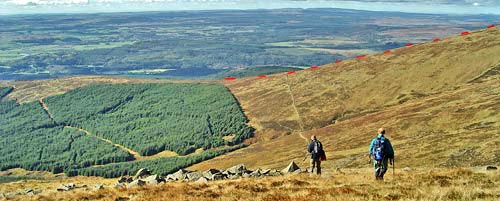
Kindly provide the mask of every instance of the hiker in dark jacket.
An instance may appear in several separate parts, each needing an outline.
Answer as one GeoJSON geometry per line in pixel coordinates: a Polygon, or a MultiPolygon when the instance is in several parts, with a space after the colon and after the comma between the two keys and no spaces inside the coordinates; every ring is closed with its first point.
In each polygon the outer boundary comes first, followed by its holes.
{"type": "Polygon", "coordinates": [[[317,139],[315,135],[312,135],[311,137],[311,141],[309,145],[307,150],[311,155],[310,166],[311,174],[314,174],[314,170],[316,169],[316,174],[320,175],[321,173],[321,162],[320,158],[322,153],[324,153],[322,145],[320,141],[318,140],[317,139]]]}
{"type": "Polygon", "coordinates": [[[383,180],[384,175],[388,168],[388,161],[393,166],[394,158],[394,151],[391,143],[389,139],[385,137],[385,128],[379,128],[377,137],[373,138],[371,142],[369,150],[370,158],[373,159],[374,165],[375,176],[376,180],[383,180]]]}

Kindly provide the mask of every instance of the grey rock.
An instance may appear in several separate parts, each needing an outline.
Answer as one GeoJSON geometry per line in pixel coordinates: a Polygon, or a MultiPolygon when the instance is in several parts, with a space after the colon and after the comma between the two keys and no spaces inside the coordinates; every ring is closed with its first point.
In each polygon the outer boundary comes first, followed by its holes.
{"type": "Polygon", "coordinates": [[[240,176],[244,173],[245,173],[247,169],[245,165],[244,164],[241,164],[237,165],[227,169],[226,171],[231,174],[240,175],[240,176]]]}
{"type": "Polygon", "coordinates": [[[263,171],[262,169],[260,173],[263,175],[268,175],[270,173],[271,169],[264,169],[263,171]]]}
{"type": "Polygon", "coordinates": [[[186,173],[184,179],[184,180],[189,181],[196,181],[202,177],[203,177],[203,173],[199,172],[200,171],[196,171],[194,172],[186,173]]]}
{"type": "Polygon", "coordinates": [[[242,177],[243,176],[240,176],[236,174],[231,174],[233,175],[229,175],[226,177],[222,179],[229,179],[233,180],[234,179],[238,179],[242,177]]]}
{"type": "Polygon", "coordinates": [[[167,176],[168,180],[179,181],[183,180],[185,178],[185,174],[189,173],[189,171],[182,169],[179,170],[175,173],[171,174],[167,176]]]}
{"type": "Polygon", "coordinates": [[[406,167],[401,170],[403,171],[413,171],[414,169],[410,167],[406,167]]]}
{"type": "Polygon", "coordinates": [[[245,173],[243,173],[242,177],[245,178],[250,178],[251,176],[251,174],[245,173]]]}
{"type": "Polygon", "coordinates": [[[5,196],[6,199],[12,199],[17,196],[21,195],[21,193],[17,192],[8,192],[10,193],[6,193],[5,196]]]}
{"type": "Polygon", "coordinates": [[[34,192],[34,190],[32,189],[26,189],[24,192],[24,194],[26,194],[34,192]]]}
{"type": "Polygon", "coordinates": [[[120,188],[125,188],[126,187],[126,183],[116,183],[114,187],[115,188],[119,189],[120,188]]]}
{"type": "Polygon", "coordinates": [[[77,186],[73,183],[70,183],[66,185],[70,190],[73,189],[77,188],[75,187],[77,186]]]}
{"type": "Polygon", "coordinates": [[[127,176],[125,176],[121,177],[118,181],[118,183],[129,183],[133,181],[133,179],[132,178],[127,176]]]}
{"type": "Polygon", "coordinates": [[[134,180],[141,179],[145,178],[151,175],[151,173],[148,169],[144,168],[142,168],[138,170],[134,177],[134,180]]]}
{"type": "Polygon", "coordinates": [[[260,173],[263,171],[259,169],[257,169],[257,170],[250,173],[250,176],[253,177],[260,177],[265,174],[260,173]]]}
{"type": "Polygon", "coordinates": [[[164,181],[166,180],[161,177],[155,174],[156,175],[152,175],[145,178],[144,181],[148,184],[158,184],[162,182],[166,182],[164,181]]]}
{"type": "Polygon", "coordinates": [[[95,191],[99,190],[104,189],[104,188],[103,184],[96,184],[93,189],[95,191]]]}
{"type": "Polygon", "coordinates": [[[497,170],[497,167],[495,166],[488,166],[487,165],[486,170],[497,170]]]}
{"type": "Polygon", "coordinates": [[[135,180],[127,185],[127,188],[131,188],[141,186],[143,186],[147,183],[139,179],[137,180],[135,180]]]}
{"type": "Polygon", "coordinates": [[[68,191],[71,189],[67,186],[65,185],[62,185],[58,186],[56,190],[59,191],[68,191]]]}
{"type": "Polygon", "coordinates": [[[209,180],[205,177],[201,177],[195,182],[198,183],[208,183],[209,180]]]}
{"type": "Polygon", "coordinates": [[[222,180],[228,178],[228,176],[224,174],[220,173],[213,175],[213,178],[210,180],[222,180]]]}
{"type": "Polygon", "coordinates": [[[213,176],[216,174],[221,173],[219,170],[215,169],[210,169],[202,173],[204,175],[202,176],[210,180],[213,180],[213,176]]]}
{"type": "Polygon", "coordinates": [[[300,170],[300,167],[292,160],[288,166],[281,171],[283,173],[293,173],[297,171],[298,170],[300,170]]]}

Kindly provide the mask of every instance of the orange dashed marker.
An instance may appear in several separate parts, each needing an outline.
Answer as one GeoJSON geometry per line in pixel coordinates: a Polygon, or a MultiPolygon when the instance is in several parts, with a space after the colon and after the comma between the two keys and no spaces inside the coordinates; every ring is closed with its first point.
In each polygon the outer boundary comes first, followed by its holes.
{"type": "Polygon", "coordinates": [[[413,44],[412,43],[408,43],[404,46],[409,47],[413,46],[413,44]]]}
{"type": "Polygon", "coordinates": [[[259,75],[258,78],[266,78],[268,76],[264,75],[259,75]]]}
{"type": "Polygon", "coordinates": [[[465,32],[461,32],[461,34],[462,36],[467,35],[471,34],[470,33],[466,31],[465,32]]]}
{"type": "Polygon", "coordinates": [[[286,73],[289,75],[294,74],[296,72],[294,71],[290,71],[286,73]]]}
{"type": "Polygon", "coordinates": [[[228,77],[223,80],[229,81],[236,80],[236,78],[232,77],[228,77]]]}
{"type": "Polygon", "coordinates": [[[338,59],[334,62],[337,64],[341,63],[343,61],[338,59]]]}
{"type": "Polygon", "coordinates": [[[439,42],[441,40],[438,38],[436,38],[432,41],[435,42],[439,42]]]}
{"type": "Polygon", "coordinates": [[[389,50],[387,50],[382,53],[386,54],[389,54],[393,51],[389,50]]]}
{"type": "Polygon", "coordinates": [[[495,28],[495,25],[491,25],[486,28],[491,29],[495,28]]]}
{"type": "Polygon", "coordinates": [[[359,55],[355,57],[358,59],[362,59],[366,58],[366,55],[359,55]]]}
{"type": "Polygon", "coordinates": [[[312,65],[310,69],[313,70],[320,68],[316,65],[313,66],[312,65]]]}

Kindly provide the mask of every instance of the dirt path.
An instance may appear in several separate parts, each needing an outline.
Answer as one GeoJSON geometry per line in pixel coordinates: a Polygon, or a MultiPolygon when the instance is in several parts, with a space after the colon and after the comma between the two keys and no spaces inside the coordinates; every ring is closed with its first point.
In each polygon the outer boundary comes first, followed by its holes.
{"type": "Polygon", "coordinates": [[[297,107],[296,104],[295,98],[294,98],[291,87],[289,83],[289,79],[287,74],[285,85],[286,85],[288,89],[288,94],[289,92],[292,102],[292,107],[293,107],[296,114],[298,118],[299,128],[300,126],[300,131],[298,131],[299,136],[307,142],[309,142],[308,138],[307,138],[303,135],[304,129],[304,127],[303,122],[297,107]]]}
{"type": "Polygon", "coordinates": [[[43,99],[40,99],[38,100],[43,109],[47,114],[50,120],[53,120],[53,117],[49,110],[48,106],[43,102],[43,99]]]}
{"type": "Polygon", "coordinates": [[[97,138],[98,139],[106,142],[120,148],[125,151],[129,153],[134,156],[135,159],[138,160],[144,157],[139,154],[139,153],[124,146],[119,144],[113,143],[113,142],[109,140],[92,134],[88,131],[80,128],[69,126],[65,126],[65,128],[69,128],[77,130],[85,133],[86,135],[97,138]]]}

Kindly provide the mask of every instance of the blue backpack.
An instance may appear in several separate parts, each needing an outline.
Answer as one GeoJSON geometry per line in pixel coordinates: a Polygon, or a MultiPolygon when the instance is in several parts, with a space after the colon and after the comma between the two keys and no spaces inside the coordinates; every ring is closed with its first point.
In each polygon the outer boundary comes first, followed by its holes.
{"type": "Polygon", "coordinates": [[[372,152],[375,160],[378,161],[382,161],[385,157],[386,148],[385,145],[385,139],[383,138],[376,138],[375,144],[374,145],[373,150],[372,152]]]}

